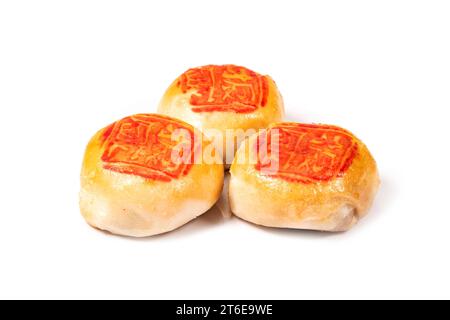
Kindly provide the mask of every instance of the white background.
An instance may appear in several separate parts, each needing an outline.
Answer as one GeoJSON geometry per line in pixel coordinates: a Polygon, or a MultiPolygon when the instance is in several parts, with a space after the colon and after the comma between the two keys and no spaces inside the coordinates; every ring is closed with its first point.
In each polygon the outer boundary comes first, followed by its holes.
{"type": "Polygon", "coordinates": [[[0,178],[1,196],[0,219],[0,298],[380,298],[450,298],[449,130],[450,87],[450,2],[444,1],[172,1],[1,1],[0,6],[0,178]],[[188,68],[211,63],[232,63],[246,66],[275,79],[284,97],[289,120],[335,124],[351,130],[368,145],[379,165],[382,186],[370,215],[348,233],[336,234],[265,229],[248,224],[235,218],[225,219],[213,211],[173,233],[146,239],[136,240],[106,235],[87,226],[78,211],[79,172],[85,145],[94,132],[115,120],[134,113],[155,111],[162,93],[173,79],[188,68]]]}

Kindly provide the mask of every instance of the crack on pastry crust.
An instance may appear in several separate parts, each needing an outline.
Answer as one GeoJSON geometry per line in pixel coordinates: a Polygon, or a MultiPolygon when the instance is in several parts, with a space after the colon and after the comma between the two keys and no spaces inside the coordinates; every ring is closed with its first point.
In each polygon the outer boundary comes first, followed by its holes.
{"type": "Polygon", "coordinates": [[[338,222],[336,226],[331,230],[329,231],[340,232],[347,231],[359,221],[359,215],[357,209],[353,206],[349,204],[345,205],[343,205],[337,212],[333,214],[333,218],[338,222]]]}

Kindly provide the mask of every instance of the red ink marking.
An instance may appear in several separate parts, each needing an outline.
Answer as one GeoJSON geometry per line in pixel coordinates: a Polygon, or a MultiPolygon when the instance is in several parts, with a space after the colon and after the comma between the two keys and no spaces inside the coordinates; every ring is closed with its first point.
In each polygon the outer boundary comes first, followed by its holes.
{"type": "MultiPolygon", "coordinates": [[[[108,127],[105,131],[103,135],[105,150],[101,158],[104,163],[104,168],[112,171],[140,176],[145,178],[164,181],[170,181],[188,173],[191,168],[194,157],[194,133],[192,128],[176,120],[158,115],[150,115],[142,114],[125,118],[108,127]],[[190,147],[189,154],[180,154],[181,159],[189,159],[189,161],[177,161],[181,163],[176,163],[172,161],[172,152],[175,147],[180,145],[180,143],[187,143],[190,147]],[[176,135],[181,140],[175,141],[171,138],[175,130],[181,130],[184,135],[176,135]]],[[[181,153],[186,151],[187,148],[177,148],[181,153]]]]}
{"type": "Polygon", "coordinates": [[[104,143],[108,138],[111,134],[115,124],[112,124],[108,126],[104,131],[101,138],[101,142],[104,143]]]}
{"type": "Polygon", "coordinates": [[[190,69],[181,76],[177,84],[185,94],[190,90],[196,90],[190,97],[190,103],[194,112],[205,112],[220,111],[225,112],[248,113],[253,112],[259,107],[263,107],[267,104],[268,88],[268,78],[246,68],[232,65],[225,65],[221,66],[211,65],[190,69]]]}
{"type": "Polygon", "coordinates": [[[275,176],[288,181],[307,183],[326,181],[342,176],[350,166],[357,153],[358,147],[357,142],[349,132],[341,128],[332,126],[322,125],[314,125],[290,123],[283,123],[268,130],[259,136],[256,145],[256,149],[258,153],[258,161],[256,165],[256,169],[271,176],[275,176]],[[272,134],[277,134],[279,139],[278,148],[279,157],[276,157],[275,152],[272,155],[272,134]],[[276,171],[270,171],[273,166],[272,160],[275,164],[276,171]]]}

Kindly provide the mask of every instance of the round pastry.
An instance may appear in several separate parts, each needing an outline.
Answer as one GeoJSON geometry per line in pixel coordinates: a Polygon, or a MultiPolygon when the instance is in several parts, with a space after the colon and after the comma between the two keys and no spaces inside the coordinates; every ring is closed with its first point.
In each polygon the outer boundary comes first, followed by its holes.
{"type": "Polygon", "coordinates": [[[244,139],[258,130],[266,128],[270,123],[282,121],[284,116],[284,109],[282,97],[274,81],[268,76],[261,75],[246,68],[233,65],[208,65],[201,67],[189,69],[174,81],[166,91],[159,105],[158,112],[162,114],[179,118],[202,130],[208,136],[213,139],[218,148],[222,148],[225,164],[231,164],[237,147],[244,139]]]}
{"type": "Polygon", "coordinates": [[[331,231],[344,231],[349,229],[368,212],[379,186],[379,178],[376,164],[367,147],[351,133],[339,127],[326,125],[315,125],[292,123],[277,123],[262,132],[247,139],[238,150],[230,171],[231,175],[229,194],[231,209],[236,216],[259,225],[274,227],[331,231]]]}
{"type": "Polygon", "coordinates": [[[213,147],[210,141],[204,138],[201,132],[186,123],[169,117],[152,114],[139,114],[122,119],[96,133],[87,146],[82,167],[81,178],[80,211],[88,223],[92,226],[115,234],[138,237],[149,236],[167,232],[179,227],[210,209],[220,197],[224,176],[222,163],[206,163],[196,156],[207,148],[213,147]]]}

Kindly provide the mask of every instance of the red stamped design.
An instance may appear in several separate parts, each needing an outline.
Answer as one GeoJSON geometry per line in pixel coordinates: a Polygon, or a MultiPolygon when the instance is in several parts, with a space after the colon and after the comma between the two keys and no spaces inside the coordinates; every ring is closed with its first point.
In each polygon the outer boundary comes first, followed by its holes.
{"type": "MultiPolygon", "coordinates": [[[[148,179],[164,181],[170,181],[188,173],[192,166],[194,154],[194,133],[192,128],[178,121],[163,116],[142,114],[125,118],[113,124],[105,130],[104,137],[105,150],[101,158],[104,163],[104,168],[113,171],[140,176],[148,179]],[[180,146],[180,143],[186,143],[191,146],[188,150],[189,154],[179,154],[184,159],[190,159],[190,161],[178,162],[172,161],[172,153],[175,147],[180,146]],[[184,134],[180,136],[183,141],[173,141],[172,134],[180,128],[184,134]]],[[[176,148],[181,150],[186,153],[186,148],[176,148]]]]}
{"type": "Polygon", "coordinates": [[[293,182],[309,183],[327,181],[343,175],[350,166],[357,153],[358,147],[357,141],[350,133],[343,129],[338,127],[323,125],[314,125],[290,123],[283,123],[268,130],[263,134],[259,136],[256,146],[258,153],[258,160],[256,165],[256,169],[269,175],[293,182]],[[272,133],[277,136],[279,143],[276,145],[277,149],[278,157],[272,154],[272,133]],[[271,172],[268,168],[273,167],[275,161],[277,170],[271,172]],[[261,152],[262,146],[267,146],[265,152],[261,152]]]}
{"type": "Polygon", "coordinates": [[[179,78],[178,85],[185,94],[191,90],[196,90],[190,97],[190,103],[194,112],[210,112],[215,111],[245,113],[250,113],[266,105],[268,93],[268,78],[246,68],[232,65],[218,66],[214,65],[190,69],[179,78]]]}

